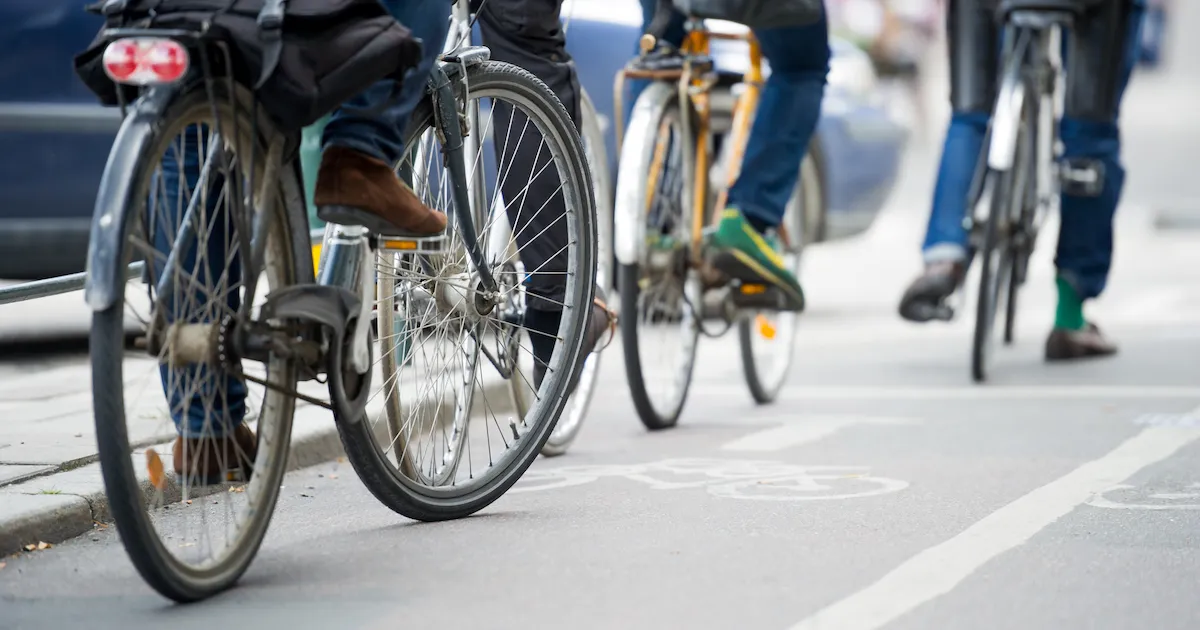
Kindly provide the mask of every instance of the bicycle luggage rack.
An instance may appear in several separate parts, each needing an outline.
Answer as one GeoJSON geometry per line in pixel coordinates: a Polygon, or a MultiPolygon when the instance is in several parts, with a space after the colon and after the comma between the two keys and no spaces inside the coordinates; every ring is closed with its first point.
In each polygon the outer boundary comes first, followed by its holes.
{"type": "MultiPolygon", "coordinates": [[[[87,271],[22,283],[0,288],[0,306],[12,304],[35,299],[65,294],[83,289],[87,275],[87,271]]],[[[132,278],[142,273],[145,263],[140,261],[129,265],[126,278],[132,278]]],[[[310,232],[313,245],[320,244],[323,240],[325,229],[318,229],[310,232]]]]}

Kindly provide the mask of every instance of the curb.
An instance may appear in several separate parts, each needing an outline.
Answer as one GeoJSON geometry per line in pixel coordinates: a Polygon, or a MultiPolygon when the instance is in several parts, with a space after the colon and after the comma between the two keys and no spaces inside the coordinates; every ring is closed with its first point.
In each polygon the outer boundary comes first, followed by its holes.
{"type": "MultiPolygon", "coordinates": [[[[111,520],[99,463],[95,462],[80,467],[0,487],[0,558],[26,551],[24,546],[41,542],[58,543],[83,535],[111,520]]],[[[334,460],[345,454],[330,411],[301,402],[295,412],[287,468],[288,472],[334,460]]],[[[485,384],[485,391],[507,388],[506,381],[485,384]]]]}

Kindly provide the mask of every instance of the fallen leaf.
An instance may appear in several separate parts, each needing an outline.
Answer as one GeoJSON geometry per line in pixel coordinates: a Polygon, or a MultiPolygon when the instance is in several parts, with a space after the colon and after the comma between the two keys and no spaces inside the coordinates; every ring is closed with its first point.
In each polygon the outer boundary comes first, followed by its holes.
{"type": "Polygon", "coordinates": [[[335,473],[330,473],[328,477],[330,479],[337,479],[338,477],[339,476],[335,473]]]}
{"type": "Polygon", "coordinates": [[[185,504],[190,505],[192,504],[192,500],[188,499],[190,500],[186,500],[185,504]]]}
{"type": "Polygon", "coordinates": [[[23,547],[27,551],[33,551],[38,547],[34,544],[28,544],[23,547]]]}
{"type": "Polygon", "coordinates": [[[43,541],[44,542],[39,542],[37,545],[37,550],[42,551],[40,550],[45,550],[50,548],[54,546],[53,545],[49,543],[47,543],[43,541]]]}
{"type": "Polygon", "coordinates": [[[233,486],[229,488],[229,493],[245,493],[245,486],[233,486]]]}
{"type": "Polygon", "coordinates": [[[347,461],[345,457],[337,457],[336,460],[339,463],[346,463],[346,461],[347,461]]]}
{"type": "Polygon", "coordinates": [[[151,484],[160,491],[165,490],[166,486],[166,477],[164,473],[164,466],[162,460],[158,454],[153,448],[149,448],[146,452],[147,468],[151,484]]]}

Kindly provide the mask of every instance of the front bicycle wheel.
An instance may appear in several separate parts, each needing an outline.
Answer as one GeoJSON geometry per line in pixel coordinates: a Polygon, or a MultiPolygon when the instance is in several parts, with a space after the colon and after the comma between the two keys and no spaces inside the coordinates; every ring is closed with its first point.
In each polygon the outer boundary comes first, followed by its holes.
{"type": "MultiPolygon", "coordinates": [[[[743,374],[752,397],[758,405],[774,402],[786,380],[793,360],[796,334],[799,318],[799,313],[787,311],[759,312],[739,320],[738,333],[743,374]]],[[[815,158],[810,151],[802,163],[797,187],[783,217],[784,257],[785,264],[798,278],[801,271],[802,254],[805,246],[812,239],[806,226],[814,223],[809,217],[824,215],[821,181],[815,158]]]]}
{"type": "MultiPolygon", "coordinates": [[[[620,301],[620,324],[626,375],[635,409],[646,429],[659,430],[675,426],[682,411],[693,374],[700,327],[698,310],[701,304],[700,282],[690,263],[692,237],[691,178],[684,165],[694,163],[684,152],[695,150],[686,145],[679,101],[670,98],[657,112],[637,106],[624,140],[618,171],[618,191],[630,185],[637,190],[627,198],[643,205],[644,241],[639,243],[640,263],[618,265],[620,301]]],[[[639,100],[653,98],[654,84],[640,95],[639,100]]]]}
{"type": "Polygon", "coordinates": [[[303,190],[294,169],[282,169],[278,181],[265,182],[263,159],[271,128],[264,118],[257,126],[267,136],[252,137],[248,92],[237,92],[243,107],[231,108],[224,83],[216,82],[214,106],[202,84],[180,90],[153,123],[128,121],[114,147],[104,181],[129,182],[128,205],[104,215],[126,217],[121,255],[113,259],[122,269],[92,269],[93,274],[122,273],[131,262],[145,262],[142,273],[119,286],[114,305],[93,315],[90,337],[93,398],[98,449],[110,510],[127,553],[143,578],[162,595],[181,602],[203,599],[234,584],[252,561],[266,532],[286,468],[295,399],[247,381],[238,370],[286,390],[295,387],[297,364],[275,356],[264,365],[234,359],[233,365],[177,362],[177,324],[208,326],[215,332],[221,320],[254,314],[267,292],[312,279],[304,226],[294,220],[304,216],[303,190]],[[265,254],[253,304],[246,308],[251,270],[246,248],[251,214],[242,204],[251,181],[276,187],[267,222],[265,254]],[[141,150],[130,149],[125,140],[140,136],[141,150]],[[179,432],[190,438],[170,442],[179,432]]]}
{"type": "Polygon", "coordinates": [[[466,111],[478,107],[478,153],[465,156],[469,185],[493,189],[472,191],[472,215],[483,257],[500,286],[495,295],[481,289],[480,276],[467,256],[459,214],[453,209],[452,190],[430,100],[423,102],[413,115],[399,172],[428,206],[444,210],[453,219],[446,238],[391,244],[383,238],[377,273],[377,314],[381,378],[362,422],[338,424],[348,458],[367,487],[385,505],[406,517],[427,521],[461,518],[482,509],[504,494],[536,458],[563,409],[572,368],[579,360],[596,280],[595,210],[587,161],[579,135],[561,103],[539,79],[509,63],[487,62],[466,69],[466,111]],[[533,303],[561,308],[551,356],[539,386],[532,370],[532,335],[544,334],[527,325],[533,303]],[[512,401],[513,380],[530,390],[531,402],[522,409],[512,401]],[[511,224],[511,238],[493,232],[511,224]],[[548,287],[562,293],[560,300],[542,290],[548,287]]]}
{"type": "MultiPolygon", "coordinates": [[[[610,299],[614,297],[613,286],[613,251],[612,230],[613,214],[612,183],[604,134],[595,107],[584,90],[581,94],[581,136],[591,173],[597,216],[597,249],[596,266],[597,284],[610,299]]],[[[588,355],[576,385],[553,431],[540,452],[548,457],[565,454],[578,435],[595,390],[600,371],[601,353],[595,352],[588,355]]],[[[514,379],[513,384],[521,385],[514,379]]]]}
{"type": "Polygon", "coordinates": [[[993,332],[996,316],[1001,307],[1005,307],[1006,319],[1004,337],[1010,340],[1015,323],[1016,266],[1018,251],[1015,235],[1022,227],[1022,218],[1030,197],[1029,187],[1033,185],[1034,123],[1037,118],[1033,99],[1026,98],[1019,114],[1014,158],[1011,167],[1006,171],[987,170],[979,202],[990,207],[979,253],[982,258],[972,349],[971,366],[972,377],[975,382],[986,381],[995,344],[993,332]]]}

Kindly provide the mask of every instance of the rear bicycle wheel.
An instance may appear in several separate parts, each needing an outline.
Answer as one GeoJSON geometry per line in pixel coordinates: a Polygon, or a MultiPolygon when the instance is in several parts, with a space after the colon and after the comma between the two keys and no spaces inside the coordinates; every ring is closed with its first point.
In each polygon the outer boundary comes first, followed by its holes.
{"type": "MultiPolygon", "coordinates": [[[[591,173],[597,217],[597,247],[596,266],[597,284],[610,300],[614,297],[613,250],[612,231],[613,213],[612,182],[604,134],[595,107],[584,90],[581,94],[581,136],[591,173]]],[[[600,373],[601,352],[593,352],[587,356],[575,388],[567,402],[563,412],[541,451],[542,455],[549,457],[565,454],[578,435],[592,399],[600,373]]]]}
{"type": "MultiPolygon", "coordinates": [[[[104,216],[126,218],[120,255],[113,259],[122,269],[92,270],[96,274],[122,274],[131,261],[146,261],[146,271],[119,286],[114,305],[94,314],[90,334],[93,400],[99,457],[110,510],[127,553],[143,578],[162,595],[180,602],[198,601],[231,586],[248,567],[266,534],[286,468],[294,406],[293,397],[253,385],[229,369],[212,363],[181,365],[172,362],[177,347],[168,327],[176,323],[215,325],[224,318],[255,310],[268,291],[312,280],[305,227],[294,220],[304,216],[303,191],[295,168],[281,168],[272,207],[257,209],[270,214],[262,275],[252,307],[245,309],[247,275],[244,230],[251,220],[241,203],[251,175],[251,146],[259,162],[253,165],[255,186],[263,184],[267,137],[252,138],[248,106],[232,111],[224,83],[216,82],[216,112],[202,84],[180,88],[155,121],[126,120],[105,173],[105,181],[129,182],[126,206],[104,216]],[[225,446],[210,436],[223,435],[242,424],[253,425],[257,444],[252,454],[239,439],[225,446]],[[182,441],[179,454],[171,450],[177,421],[198,441],[182,441]],[[176,455],[190,471],[176,479],[169,462],[176,455]],[[131,332],[143,340],[141,351],[126,344],[131,332]],[[158,280],[168,278],[170,291],[158,292],[158,280]],[[183,246],[172,260],[168,254],[177,241],[183,246]]],[[[286,390],[296,386],[297,364],[274,356],[265,365],[242,362],[241,369],[286,390]]],[[[257,128],[267,136],[273,132],[264,118],[257,128]]],[[[236,94],[244,105],[250,102],[248,92],[236,94]]]]}
{"type": "Polygon", "coordinates": [[[594,291],[596,246],[595,213],[587,161],[578,133],[563,106],[540,80],[513,65],[490,61],[468,68],[466,99],[479,105],[479,153],[465,156],[469,181],[495,185],[490,194],[480,190],[483,207],[471,209],[483,255],[501,286],[496,296],[478,290],[478,277],[466,255],[429,99],[414,111],[400,171],[425,203],[453,217],[442,244],[416,243],[409,254],[404,247],[380,250],[377,273],[380,389],[372,394],[364,420],[337,426],[349,460],[373,496],[398,513],[417,520],[434,521],[465,517],[491,504],[513,485],[538,455],[564,407],[571,368],[579,358],[594,291]],[[540,387],[534,387],[530,364],[532,331],[523,325],[527,305],[535,298],[526,291],[526,281],[540,275],[559,279],[564,296],[553,354],[540,387]],[[514,379],[528,389],[533,399],[523,410],[514,405],[511,393],[514,379]],[[526,264],[533,247],[552,247],[540,268],[526,264]],[[494,239],[493,230],[512,221],[512,238],[494,239]],[[556,218],[543,209],[556,198],[566,210],[556,218]],[[542,235],[561,228],[561,245],[542,235]],[[491,247],[497,239],[517,248],[491,247]],[[513,151],[492,151],[501,142],[513,151]],[[544,211],[542,225],[531,220],[544,211]],[[506,162],[504,155],[524,156],[506,162]]]}
{"type": "MultiPolygon", "coordinates": [[[[620,296],[620,325],[627,380],[637,415],[648,430],[672,428],[678,422],[692,378],[699,335],[700,282],[689,266],[692,216],[691,175],[685,172],[685,151],[694,151],[683,142],[683,120],[677,99],[669,99],[657,112],[637,106],[627,132],[618,169],[618,198],[643,203],[644,241],[637,244],[642,254],[637,264],[618,264],[618,284],[620,296]],[[666,357],[665,366],[654,366],[652,359],[666,357]],[[631,196],[620,193],[629,185],[636,191],[631,196]],[[652,345],[667,346],[655,352],[652,345]]],[[[650,99],[658,83],[644,91],[638,100],[650,99]]]]}
{"type": "MultiPolygon", "coordinates": [[[[796,332],[799,319],[798,312],[757,312],[751,317],[744,317],[738,323],[738,335],[743,373],[752,397],[757,404],[767,404],[774,401],[785,382],[793,361],[796,332]]],[[[810,152],[801,164],[799,180],[791,201],[786,208],[782,224],[786,232],[783,256],[786,265],[798,278],[801,271],[803,250],[812,237],[806,225],[812,224],[810,216],[823,216],[821,183],[815,157],[810,152]]]]}

